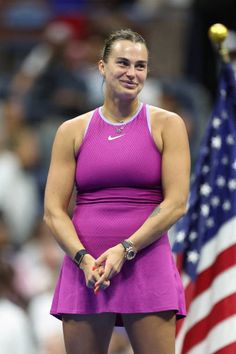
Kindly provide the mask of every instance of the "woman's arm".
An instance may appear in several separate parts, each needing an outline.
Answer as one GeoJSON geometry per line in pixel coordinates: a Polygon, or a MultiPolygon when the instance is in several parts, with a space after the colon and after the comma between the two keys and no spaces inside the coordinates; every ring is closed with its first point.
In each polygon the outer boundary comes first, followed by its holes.
{"type": "Polygon", "coordinates": [[[52,232],[56,240],[63,250],[73,259],[77,251],[84,248],[77,235],[72,222],[68,214],[68,208],[74,185],[75,168],[74,141],[72,129],[73,124],[69,120],[60,126],[56,134],[52,150],[51,160],[46,187],[45,191],[44,210],[44,220],[52,232]]]}
{"type": "Polygon", "coordinates": [[[161,140],[156,136],[154,130],[154,140],[159,141],[162,148],[162,178],[163,200],[151,214],[141,227],[132,235],[127,239],[133,242],[137,250],[144,248],[155,241],[177,221],[177,220],[185,214],[189,190],[190,168],[190,154],[187,134],[184,122],[180,117],[173,113],[165,112],[163,127],[160,136],[161,140]]]}

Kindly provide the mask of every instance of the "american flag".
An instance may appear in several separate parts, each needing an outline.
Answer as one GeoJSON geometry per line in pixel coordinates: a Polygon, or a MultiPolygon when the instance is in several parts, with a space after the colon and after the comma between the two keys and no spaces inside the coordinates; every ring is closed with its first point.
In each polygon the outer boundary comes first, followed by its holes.
{"type": "Polygon", "coordinates": [[[180,324],[177,330],[176,345],[176,354],[236,354],[236,131],[235,127],[236,119],[236,78],[230,63],[222,63],[218,91],[218,96],[201,145],[192,180],[187,214],[177,224],[175,241],[172,250],[177,253],[177,260],[184,285],[188,312],[187,316],[180,324]]]}

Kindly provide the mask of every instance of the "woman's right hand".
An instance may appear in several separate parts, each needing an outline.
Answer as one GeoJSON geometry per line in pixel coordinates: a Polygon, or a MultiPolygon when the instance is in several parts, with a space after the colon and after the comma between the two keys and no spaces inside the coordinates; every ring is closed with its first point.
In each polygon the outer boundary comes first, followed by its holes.
{"type": "MultiPolygon", "coordinates": [[[[104,272],[104,266],[100,266],[96,268],[95,267],[95,259],[89,254],[85,254],[82,261],[80,267],[83,271],[85,276],[86,286],[89,288],[94,288],[94,292],[97,293],[97,289],[95,292],[95,283],[100,279],[104,272]]],[[[110,280],[104,280],[101,286],[100,285],[100,289],[106,289],[110,284],[110,280]]]]}

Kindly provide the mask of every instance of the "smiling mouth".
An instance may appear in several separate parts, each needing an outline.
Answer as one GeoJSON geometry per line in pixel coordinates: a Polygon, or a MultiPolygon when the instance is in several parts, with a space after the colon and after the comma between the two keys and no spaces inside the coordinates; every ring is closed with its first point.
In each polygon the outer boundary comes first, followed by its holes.
{"type": "Polygon", "coordinates": [[[121,83],[125,86],[130,87],[134,88],[132,87],[136,87],[139,85],[137,83],[133,82],[125,81],[121,81],[121,83]]]}

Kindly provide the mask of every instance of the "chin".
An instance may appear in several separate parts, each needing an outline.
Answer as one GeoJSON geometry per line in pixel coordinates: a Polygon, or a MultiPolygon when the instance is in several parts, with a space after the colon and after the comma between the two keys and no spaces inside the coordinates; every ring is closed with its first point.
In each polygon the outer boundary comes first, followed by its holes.
{"type": "Polygon", "coordinates": [[[133,89],[134,90],[127,89],[125,90],[121,90],[123,91],[119,93],[119,96],[123,97],[121,98],[131,99],[135,99],[138,95],[141,90],[133,89]]]}
{"type": "Polygon", "coordinates": [[[119,95],[122,99],[131,100],[136,99],[138,95],[135,91],[135,93],[129,93],[125,92],[119,95]]]}

